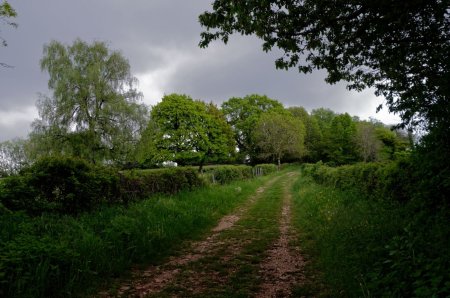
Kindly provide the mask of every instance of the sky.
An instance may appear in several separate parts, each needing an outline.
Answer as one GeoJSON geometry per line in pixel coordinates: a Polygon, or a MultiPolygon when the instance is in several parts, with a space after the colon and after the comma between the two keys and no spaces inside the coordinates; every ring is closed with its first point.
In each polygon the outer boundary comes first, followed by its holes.
{"type": "Polygon", "coordinates": [[[8,0],[19,15],[14,21],[19,24],[17,29],[0,24],[0,36],[7,41],[8,47],[0,47],[0,61],[14,67],[10,68],[0,67],[0,142],[15,138],[26,138],[30,130],[30,123],[39,116],[35,104],[41,95],[52,96],[47,86],[48,74],[40,70],[39,64],[43,51],[43,46],[54,39],[69,46],[77,37],[87,42],[105,41],[111,50],[119,50],[130,63],[132,73],[139,81],[138,89],[143,93],[143,101],[149,105],[156,105],[165,94],[177,93],[186,94],[193,98],[220,104],[232,97],[243,97],[249,94],[261,94],[280,101],[287,107],[302,106],[308,111],[322,107],[341,113],[347,112],[362,119],[373,117],[387,124],[399,123],[399,117],[388,113],[386,107],[376,114],[376,107],[384,102],[383,97],[375,97],[371,89],[360,92],[346,90],[345,83],[330,85],[324,82],[325,73],[318,71],[304,75],[293,69],[288,71],[275,69],[274,60],[282,55],[278,49],[268,53],[262,52],[262,41],[250,36],[233,36],[227,45],[216,41],[204,50],[198,47],[202,29],[198,21],[198,15],[207,10],[211,10],[211,0],[94,0],[38,0],[8,0]]]}

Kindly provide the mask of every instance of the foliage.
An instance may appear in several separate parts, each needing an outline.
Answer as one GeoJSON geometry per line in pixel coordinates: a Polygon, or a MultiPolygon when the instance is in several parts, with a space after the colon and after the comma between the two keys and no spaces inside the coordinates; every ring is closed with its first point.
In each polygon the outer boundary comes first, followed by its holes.
{"type": "MultiPolygon", "coordinates": [[[[254,34],[264,41],[263,50],[268,51],[275,47],[281,49],[285,54],[275,62],[278,68],[298,67],[301,72],[307,73],[315,69],[326,69],[328,73],[326,82],[333,83],[343,80],[348,82],[348,88],[359,90],[370,87],[375,89],[375,94],[384,96],[389,111],[398,114],[402,120],[402,127],[410,129],[419,127],[430,135],[422,140],[418,161],[426,163],[424,184],[428,184],[423,190],[436,187],[448,191],[450,175],[448,163],[450,143],[450,89],[448,85],[450,74],[450,17],[448,1],[439,0],[391,1],[372,2],[364,1],[350,2],[346,1],[314,0],[296,1],[292,0],[250,1],[215,0],[212,5],[212,12],[205,12],[199,17],[201,25],[205,27],[200,44],[204,48],[214,40],[220,39],[226,43],[230,35],[236,32],[246,35],[254,34]],[[433,177],[432,172],[439,173],[433,177]]],[[[430,198],[423,197],[424,200],[445,201],[439,194],[428,192],[430,198]]],[[[338,163],[345,161],[338,156],[338,163]]]]}
{"type": "Polygon", "coordinates": [[[298,158],[304,154],[304,146],[305,128],[303,123],[298,119],[281,114],[267,112],[269,113],[262,114],[256,123],[253,132],[253,139],[256,145],[259,150],[259,154],[263,157],[271,157],[277,162],[279,168],[280,167],[282,158],[289,154],[298,158]]]}
{"type": "Polygon", "coordinates": [[[245,180],[253,177],[252,171],[252,167],[245,165],[237,165],[239,166],[231,165],[222,165],[220,166],[210,166],[205,168],[203,175],[203,179],[207,181],[207,182],[211,181],[213,184],[217,183],[222,184],[226,184],[235,181],[245,180]]]}
{"type": "Polygon", "coordinates": [[[112,161],[119,164],[127,160],[136,143],[141,131],[145,127],[147,111],[146,106],[138,102],[141,96],[134,87],[136,80],[130,73],[130,67],[128,62],[118,51],[110,51],[105,43],[99,42],[88,44],[78,39],[71,45],[66,46],[55,40],[44,46],[44,54],[41,60],[41,68],[50,74],[48,85],[53,93],[52,97],[42,97],[37,104],[40,118],[33,123],[34,130],[30,138],[35,144],[34,151],[36,155],[62,154],[85,158],[93,162],[112,161]]]}
{"type": "Polygon", "coordinates": [[[305,151],[304,158],[308,161],[316,161],[320,160],[320,146],[322,142],[323,134],[319,126],[318,120],[307,112],[303,107],[289,107],[287,110],[296,118],[297,118],[304,124],[305,128],[305,151]]]}
{"type": "Polygon", "coordinates": [[[278,168],[275,164],[258,164],[253,167],[254,173],[254,175],[259,172],[262,172],[262,175],[267,175],[275,172],[279,169],[278,168]]]}
{"type": "Polygon", "coordinates": [[[415,185],[419,179],[413,171],[413,163],[410,158],[403,158],[394,162],[380,163],[359,163],[351,165],[340,166],[335,168],[324,165],[321,163],[303,165],[303,170],[317,182],[328,186],[346,190],[356,190],[365,197],[370,197],[376,200],[408,201],[413,197],[414,193],[417,189],[415,185]]]}
{"type": "Polygon", "coordinates": [[[150,125],[154,139],[153,143],[156,147],[154,153],[158,154],[157,158],[159,162],[171,160],[176,162],[182,165],[195,163],[200,164],[200,169],[205,162],[211,162],[225,160],[234,152],[234,144],[232,140],[232,133],[220,111],[212,104],[206,104],[200,101],[195,101],[185,95],[171,94],[163,97],[162,101],[152,108],[151,115],[151,120],[154,124],[150,125]]]}
{"type": "Polygon", "coordinates": [[[202,185],[202,182],[194,169],[190,168],[168,168],[166,169],[138,170],[124,171],[120,173],[121,178],[120,185],[122,199],[126,202],[141,199],[145,199],[158,193],[173,194],[180,192],[182,190],[192,190],[202,185]]]}
{"type": "Polygon", "coordinates": [[[436,213],[423,210],[419,212],[414,204],[397,204],[392,202],[368,200],[357,190],[349,188],[345,191],[331,187],[317,185],[305,174],[295,186],[296,194],[294,198],[294,223],[301,232],[305,251],[313,256],[312,265],[323,272],[326,282],[333,290],[332,296],[366,297],[447,297],[450,292],[448,273],[446,271],[450,263],[448,249],[450,232],[445,210],[436,213]]]}
{"type": "MultiPolygon", "coordinates": [[[[8,1],[3,1],[0,5],[0,24],[4,24],[8,26],[11,26],[15,28],[17,27],[17,23],[11,21],[11,18],[13,18],[17,17],[17,13],[14,8],[10,5],[8,1]]],[[[5,39],[0,36],[0,45],[3,46],[7,46],[7,43],[5,39]]],[[[0,62],[0,66],[5,67],[10,67],[7,64],[0,62]]]]}
{"type": "Polygon", "coordinates": [[[210,229],[220,217],[234,209],[238,204],[243,202],[262,183],[258,179],[222,186],[198,189],[192,192],[182,192],[172,196],[160,196],[134,203],[126,208],[119,206],[105,207],[94,212],[82,214],[77,217],[44,215],[32,218],[17,212],[0,214],[0,297],[48,297],[81,296],[98,284],[106,282],[110,286],[110,278],[116,277],[135,264],[154,264],[175,251],[184,240],[193,240],[210,229]]]}
{"type": "Polygon", "coordinates": [[[252,138],[254,128],[260,116],[267,112],[287,113],[280,102],[261,95],[253,94],[240,98],[234,97],[226,101],[222,105],[222,109],[229,123],[233,129],[237,146],[243,162],[248,156],[253,163],[257,156],[255,143],[252,138]]]}
{"type": "Polygon", "coordinates": [[[356,125],[352,118],[346,112],[345,114],[341,114],[334,117],[331,123],[329,139],[329,160],[337,164],[347,164],[355,161],[358,159],[357,154],[357,150],[355,142],[356,136],[356,125]]]}
{"type": "Polygon", "coordinates": [[[375,161],[379,160],[379,153],[381,145],[381,141],[376,138],[375,127],[371,123],[367,122],[358,122],[356,128],[356,144],[357,142],[359,156],[363,159],[364,162],[375,161]]]}
{"type": "Polygon", "coordinates": [[[18,174],[19,170],[30,163],[29,159],[27,155],[27,149],[28,141],[21,139],[12,139],[14,140],[6,141],[0,143],[0,178],[6,176],[13,174],[18,174]]]}
{"type": "Polygon", "coordinates": [[[63,157],[48,157],[38,161],[31,166],[22,170],[20,175],[11,176],[3,179],[1,184],[0,201],[5,207],[11,210],[26,210],[29,214],[36,215],[46,212],[53,212],[65,214],[77,214],[83,211],[87,211],[106,203],[111,203],[118,199],[119,194],[117,189],[118,181],[118,176],[114,171],[98,166],[94,166],[82,160],[78,159],[63,157]]]}
{"type": "Polygon", "coordinates": [[[276,46],[284,52],[283,57],[276,61],[276,67],[281,68],[298,67],[301,72],[307,73],[315,69],[326,69],[328,73],[327,82],[333,83],[343,80],[350,82],[348,88],[359,90],[369,87],[375,88],[377,95],[384,95],[390,111],[399,113],[405,123],[426,121],[430,127],[449,128],[448,111],[449,90],[447,85],[450,67],[450,18],[447,1],[437,0],[428,1],[422,0],[404,2],[388,1],[374,3],[365,1],[352,2],[323,0],[287,1],[275,0],[260,2],[249,2],[223,1],[215,0],[212,5],[213,12],[206,12],[199,16],[201,25],[206,28],[199,46],[206,47],[214,40],[220,39],[226,43],[230,35],[235,32],[247,35],[254,34],[264,41],[263,48],[266,52],[276,46]]]}

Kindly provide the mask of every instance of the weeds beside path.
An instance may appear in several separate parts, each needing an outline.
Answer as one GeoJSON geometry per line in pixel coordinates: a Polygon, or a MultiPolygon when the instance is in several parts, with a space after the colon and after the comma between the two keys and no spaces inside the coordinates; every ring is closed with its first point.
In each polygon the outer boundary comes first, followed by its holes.
{"type": "Polygon", "coordinates": [[[304,260],[297,247],[292,246],[293,234],[290,221],[291,196],[289,192],[298,173],[289,172],[275,176],[258,189],[248,200],[232,213],[222,218],[206,239],[193,243],[177,256],[171,257],[166,263],[134,272],[132,279],[124,283],[113,293],[102,293],[102,296],[149,297],[289,297],[292,288],[304,280],[303,268],[304,260]]]}

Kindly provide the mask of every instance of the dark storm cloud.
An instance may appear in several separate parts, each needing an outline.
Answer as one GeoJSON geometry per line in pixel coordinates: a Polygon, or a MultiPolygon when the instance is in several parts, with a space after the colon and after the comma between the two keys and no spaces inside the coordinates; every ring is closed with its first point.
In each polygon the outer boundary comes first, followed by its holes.
{"type": "Polygon", "coordinates": [[[146,103],[156,103],[164,93],[179,92],[204,100],[212,100],[218,103],[233,96],[242,96],[253,93],[265,94],[281,101],[287,106],[300,105],[310,109],[322,106],[329,107],[339,112],[347,111],[362,114],[374,111],[373,97],[369,91],[363,94],[348,93],[343,85],[329,86],[323,82],[323,74],[301,75],[294,71],[277,71],[273,64],[279,53],[264,54],[261,50],[261,42],[255,38],[243,37],[232,38],[228,46],[216,42],[207,49],[198,49],[200,28],[197,15],[210,8],[210,0],[181,1],[177,0],[136,0],[132,1],[116,0],[50,0],[28,1],[10,0],[11,5],[18,11],[19,29],[1,27],[1,34],[9,43],[8,47],[0,49],[0,61],[13,65],[13,69],[0,69],[0,141],[17,136],[26,136],[27,129],[37,113],[33,107],[40,93],[49,93],[47,86],[48,75],[40,71],[39,64],[44,44],[56,39],[70,45],[77,37],[89,42],[96,40],[106,41],[111,49],[118,50],[129,60],[133,73],[141,79],[141,85],[146,103]]]}
{"type": "Polygon", "coordinates": [[[286,106],[302,106],[309,110],[321,107],[326,107],[338,112],[347,112],[356,114],[365,109],[373,115],[375,112],[374,97],[370,89],[363,93],[349,92],[343,83],[335,85],[328,85],[324,82],[325,72],[315,72],[306,75],[300,73],[295,69],[287,71],[283,70],[275,70],[274,61],[282,55],[279,51],[264,53],[261,49],[261,42],[255,38],[243,37],[235,37],[229,43],[226,48],[219,44],[213,45],[214,49],[198,50],[197,56],[208,56],[200,61],[193,59],[172,76],[167,87],[169,92],[185,93],[197,98],[218,103],[233,97],[241,97],[253,93],[263,94],[280,101],[286,106]],[[369,101],[372,107],[367,107],[369,101]]]}

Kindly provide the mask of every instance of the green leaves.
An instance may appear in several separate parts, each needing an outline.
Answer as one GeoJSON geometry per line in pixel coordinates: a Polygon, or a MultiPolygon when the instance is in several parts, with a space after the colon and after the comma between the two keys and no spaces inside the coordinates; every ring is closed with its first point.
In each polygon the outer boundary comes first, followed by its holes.
{"type": "Polygon", "coordinates": [[[298,158],[300,158],[305,152],[304,144],[305,132],[305,127],[301,121],[291,116],[274,113],[264,113],[259,119],[254,128],[253,136],[257,147],[261,150],[260,154],[265,157],[269,156],[276,160],[279,167],[282,158],[289,154],[298,158]]]}
{"type": "Polygon", "coordinates": [[[422,122],[431,128],[437,126],[449,128],[448,111],[449,90],[448,83],[450,68],[450,16],[448,12],[448,2],[440,0],[394,1],[371,2],[363,1],[351,2],[345,1],[315,0],[297,1],[291,0],[249,1],[215,0],[212,5],[212,11],[202,13],[199,18],[200,24],[206,29],[201,34],[200,47],[207,47],[213,40],[222,40],[226,42],[230,34],[237,33],[245,35],[253,34],[263,40],[263,51],[269,51],[276,46],[284,52],[282,57],[276,60],[276,66],[283,69],[298,67],[299,71],[307,73],[314,69],[326,69],[328,73],[327,82],[347,81],[349,89],[361,90],[370,87],[375,88],[376,94],[385,96],[389,110],[400,115],[405,125],[409,123],[417,124],[422,122]]]}
{"type": "Polygon", "coordinates": [[[44,46],[44,55],[41,61],[41,69],[49,73],[49,89],[53,91],[53,97],[43,97],[38,103],[40,119],[34,122],[34,138],[38,145],[44,144],[43,139],[47,138],[50,142],[50,147],[57,152],[88,159],[94,162],[107,161],[117,163],[122,163],[130,159],[130,155],[147,121],[148,108],[139,102],[141,95],[135,88],[136,79],[131,75],[128,61],[118,52],[109,50],[105,43],[99,42],[88,44],[78,39],[72,45],[66,46],[55,40],[44,46]]]}
{"type": "Polygon", "coordinates": [[[200,101],[194,101],[190,96],[175,94],[165,95],[160,103],[153,107],[151,114],[151,121],[154,126],[154,130],[153,143],[156,148],[155,152],[164,152],[160,156],[159,162],[171,160],[175,161],[181,164],[190,164],[194,163],[202,165],[206,162],[222,160],[229,158],[234,151],[234,144],[232,141],[232,133],[230,128],[227,124],[223,115],[213,104],[206,104],[200,101]]]}

